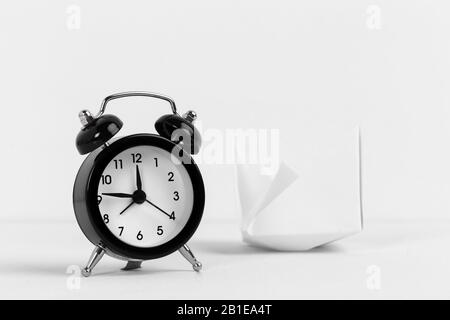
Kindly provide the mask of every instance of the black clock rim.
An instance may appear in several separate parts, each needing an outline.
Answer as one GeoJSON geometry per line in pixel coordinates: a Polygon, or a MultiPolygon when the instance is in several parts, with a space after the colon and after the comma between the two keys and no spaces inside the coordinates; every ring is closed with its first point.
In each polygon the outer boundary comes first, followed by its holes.
{"type": "Polygon", "coordinates": [[[93,169],[88,181],[86,195],[87,207],[89,212],[88,217],[93,227],[100,237],[103,245],[109,250],[122,257],[139,260],[148,260],[160,258],[168,255],[178,250],[190,240],[198,228],[203,215],[205,200],[205,193],[203,180],[200,172],[193,159],[190,164],[182,164],[187,171],[192,183],[193,188],[194,200],[192,212],[185,226],[179,234],[174,238],[166,243],[156,247],[146,248],[140,248],[125,243],[119,240],[107,227],[104,223],[99,210],[97,202],[98,188],[101,176],[107,166],[117,155],[126,150],[134,147],[144,145],[158,147],[171,153],[174,148],[181,148],[172,142],[160,136],[151,134],[138,134],[121,138],[113,143],[102,151],[96,158],[93,169]]]}

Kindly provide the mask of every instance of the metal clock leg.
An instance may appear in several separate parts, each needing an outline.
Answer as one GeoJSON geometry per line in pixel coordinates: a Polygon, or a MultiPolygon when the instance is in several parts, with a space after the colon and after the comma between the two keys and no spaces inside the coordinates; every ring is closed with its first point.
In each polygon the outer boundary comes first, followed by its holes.
{"type": "Polygon", "coordinates": [[[143,262],[141,261],[128,261],[128,262],[125,268],[121,269],[124,271],[129,271],[139,269],[141,268],[143,262]]]}
{"type": "Polygon", "coordinates": [[[179,251],[183,256],[185,258],[192,264],[194,271],[199,272],[202,270],[202,265],[196,258],[189,247],[186,245],[184,245],[179,251]]]}
{"type": "Polygon", "coordinates": [[[91,275],[92,271],[105,254],[105,250],[104,249],[100,247],[96,247],[91,255],[91,256],[87,264],[87,265],[82,271],[83,276],[88,277],[91,275]]]}

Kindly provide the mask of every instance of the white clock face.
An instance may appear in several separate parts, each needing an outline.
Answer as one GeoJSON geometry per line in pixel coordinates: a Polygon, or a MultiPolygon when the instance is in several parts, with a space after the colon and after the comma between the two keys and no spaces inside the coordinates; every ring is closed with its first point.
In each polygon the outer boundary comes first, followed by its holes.
{"type": "Polygon", "coordinates": [[[186,225],[193,209],[194,196],[192,183],[186,168],[182,165],[178,165],[172,162],[170,153],[157,147],[147,146],[139,146],[125,150],[114,158],[105,169],[99,183],[98,193],[99,211],[106,226],[118,239],[125,243],[136,247],[147,248],[159,246],[166,243],[176,237],[186,225]]]}

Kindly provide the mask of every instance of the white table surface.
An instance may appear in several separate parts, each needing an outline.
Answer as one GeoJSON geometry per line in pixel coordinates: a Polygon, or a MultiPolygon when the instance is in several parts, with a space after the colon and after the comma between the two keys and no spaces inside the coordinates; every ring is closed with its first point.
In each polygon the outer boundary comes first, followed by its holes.
{"type": "Polygon", "coordinates": [[[425,221],[369,220],[363,233],[307,253],[286,253],[272,252],[250,247],[241,242],[237,221],[205,221],[190,244],[192,249],[204,266],[204,271],[199,274],[193,272],[190,265],[177,253],[162,259],[144,263],[143,269],[131,272],[119,271],[125,263],[106,257],[100,262],[91,278],[79,280],[66,273],[70,266],[85,264],[93,248],[84,237],[73,220],[56,221],[44,220],[25,221],[15,220],[0,220],[0,298],[113,299],[276,299],[343,298],[379,299],[384,298],[450,298],[450,220],[425,221]],[[380,272],[380,288],[376,290],[366,284],[371,276],[367,273],[370,266],[376,266],[380,272]]]}

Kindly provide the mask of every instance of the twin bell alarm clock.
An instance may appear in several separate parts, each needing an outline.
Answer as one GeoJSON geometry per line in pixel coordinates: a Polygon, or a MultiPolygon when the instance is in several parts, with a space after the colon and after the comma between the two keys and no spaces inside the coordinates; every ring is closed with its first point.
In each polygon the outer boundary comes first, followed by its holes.
{"type": "Polygon", "coordinates": [[[93,269],[105,254],[128,262],[124,270],[133,270],[141,267],[142,262],[163,257],[178,251],[191,263],[195,271],[202,270],[202,264],[197,260],[187,244],[197,229],[202,218],[205,201],[205,191],[202,176],[192,157],[199,152],[201,145],[200,134],[193,124],[197,117],[195,111],[189,111],[182,116],[178,114],[175,102],[167,96],[146,92],[126,92],[109,96],[103,100],[99,113],[95,117],[87,110],[82,111],[79,116],[83,126],[76,139],[76,147],[81,155],[87,155],[76,177],[73,194],[74,209],[77,221],[84,234],[95,248],[86,266],[82,271],[84,276],[90,276],[93,269]],[[164,100],[170,104],[172,112],[159,118],[154,125],[158,134],[138,134],[117,138],[116,136],[124,124],[117,116],[105,113],[108,103],[113,100],[129,97],[146,97],[164,100]]]}

